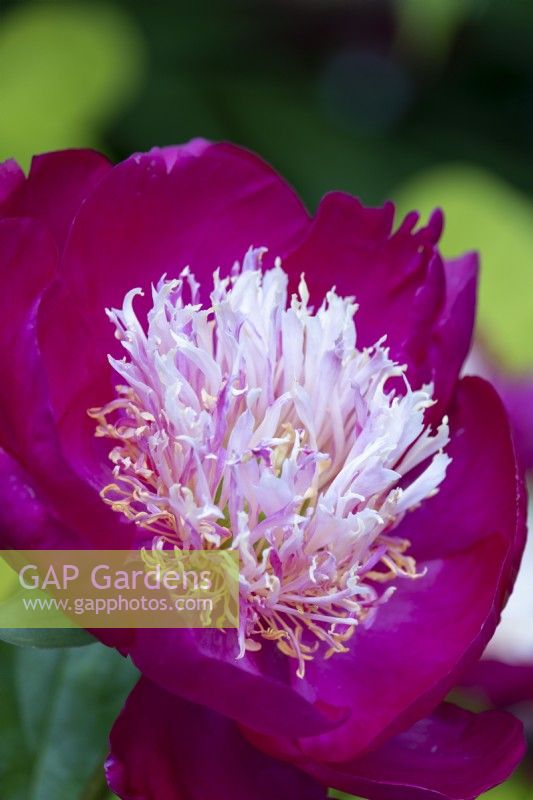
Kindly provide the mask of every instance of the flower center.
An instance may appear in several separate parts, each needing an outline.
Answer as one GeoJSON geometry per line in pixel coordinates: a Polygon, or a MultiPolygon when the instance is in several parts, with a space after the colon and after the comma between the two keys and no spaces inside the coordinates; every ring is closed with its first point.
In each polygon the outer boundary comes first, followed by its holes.
{"type": "Polygon", "coordinates": [[[298,660],[298,674],[302,677],[306,663],[321,646],[326,656],[346,650],[346,642],[359,624],[369,624],[379,605],[390,599],[395,587],[384,585],[398,578],[419,578],[407,541],[393,533],[405,513],[436,492],[450,460],[443,450],[450,437],[446,418],[434,432],[424,425],[424,411],[433,403],[430,386],[412,391],[403,368],[392,361],[382,339],[371,348],[357,349],[354,298],[341,298],[332,289],[316,312],[308,306],[308,292],[303,276],[297,294],[288,302],[288,279],[278,260],[270,271],[261,271],[262,250],[250,250],[229,279],[214,273],[210,307],[201,307],[197,283],[188,269],[176,280],[162,279],[152,291],[153,303],[144,329],[132,308],[138,288],[127,293],[121,310],[106,311],[127,354],[122,360],[108,359],[122,381],[109,405],[88,412],[97,422],[96,435],[116,440],[109,456],[114,465],[114,481],[102,490],[103,499],[146,531],[155,542],[163,540],[183,549],[232,548],[240,557],[240,653],[261,648],[262,639],[274,640],[282,652],[298,660]],[[400,379],[405,391],[394,391],[400,379]]]}

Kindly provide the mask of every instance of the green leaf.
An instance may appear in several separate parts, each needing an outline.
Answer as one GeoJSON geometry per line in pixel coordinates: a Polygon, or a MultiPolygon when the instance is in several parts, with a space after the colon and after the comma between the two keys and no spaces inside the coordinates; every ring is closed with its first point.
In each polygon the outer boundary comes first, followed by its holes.
{"type": "Polygon", "coordinates": [[[2,125],[0,129],[0,158],[16,157],[24,167],[34,152],[76,146],[94,146],[99,144],[99,131],[112,120],[139,87],[144,62],[144,47],[137,30],[126,13],[117,8],[98,4],[58,3],[19,3],[2,16],[0,27],[0,95],[2,99],[2,125]]]}
{"type": "Polygon", "coordinates": [[[533,350],[530,343],[533,332],[533,318],[530,299],[533,291],[533,203],[499,178],[474,166],[452,164],[429,170],[415,177],[394,192],[401,211],[418,208],[425,218],[436,205],[444,210],[446,223],[442,244],[443,254],[453,257],[470,250],[478,250],[481,255],[481,272],[478,317],[480,332],[495,353],[510,369],[525,370],[533,368],[533,350]]]}
{"type": "Polygon", "coordinates": [[[115,651],[97,644],[93,647],[73,650],[43,650],[21,649],[0,645],[0,781],[3,795],[11,800],[103,800],[110,795],[103,781],[102,765],[107,751],[109,730],[137,676],[136,669],[115,651]]]}
{"type": "Polygon", "coordinates": [[[21,629],[0,628],[0,640],[12,645],[23,647],[46,649],[79,647],[95,643],[96,639],[84,629],[76,628],[37,629],[31,628],[21,629]]]}

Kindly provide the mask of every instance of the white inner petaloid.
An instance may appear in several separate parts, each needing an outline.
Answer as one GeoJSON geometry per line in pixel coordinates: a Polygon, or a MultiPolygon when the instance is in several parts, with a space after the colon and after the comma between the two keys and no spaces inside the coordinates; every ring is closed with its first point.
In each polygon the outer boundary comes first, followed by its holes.
{"type": "Polygon", "coordinates": [[[232,548],[240,557],[240,654],[261,648],[263,640],[274,640],[282,652],[298,660],[298,675],[303,675],[306,661],[320,648],[326,656],[346,650],[346,643],[358,625],[369,624],[377,608],[391,597],[395,579],[420,577],[406,541],[394,533],[403,516],[433,494],[444,479],[449,459],[443,450],[450,437],[446,418],[434,432],[425,425],[425,410],[433,404],[431,385],[413,391],[403,368],[391,360],[384,338],[370,348],[358,349],[354,317],[357,307],[352,297],[341,298],[332,289],[315,312],[309,305],[309,295],[303,276],[296,296],[288,297],[288,278],[278,261],[272,270],[261,271],[262,250],[250,250],[228,279],[214,273],[209,305],[201,306],[198,285],[188,269],[173,281],[163,278],[152,290],[153,305],[143,326],[133,310],[133,299],[143,292],[135,288],[126,295],[122,309],[107,312],[125,351],[123,360],[109,359],[120,380],[115,398],[106,407],[89,411],[98,422],[96,434],[116,440],[109,456],[114,465],[114,481],[101,492],[105,500],[154,536],[184,549],[232,548]]]}

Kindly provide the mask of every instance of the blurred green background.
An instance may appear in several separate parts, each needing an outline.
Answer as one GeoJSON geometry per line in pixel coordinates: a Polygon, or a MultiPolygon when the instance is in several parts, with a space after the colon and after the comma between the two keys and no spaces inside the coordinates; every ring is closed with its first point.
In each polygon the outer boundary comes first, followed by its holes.
{"type": "MultiPolygon", "coordinates": [[[[96,146],[117,161],[134,151],[199,136],[230,140],[256,150],[292,182],[312,210],[324,192],[333,188],[350,191],[372,205],[392,196],[403,211],[416,206],[425,215],[437,204],[448,214],[443,247],[448,256],[473,248],[481,251],[480,332],[509,371],[533,369],[533,146],[533,2],[529,0],[184,0],[84,2],[4,0],[0,7],[0,159],[15,156],[26,169],[34,152],[67,147],[96,146]]],[[[108,796],[98,777],[105,746],[105,729],[133,677],[126,667],[95,645],[80,650],[27,654],[0,646],[0,784],[6,800],[95,800],[108,796]],[[78,713],[91,734],[69,736],[70,751],[55,733],[56,715],[64,714],[72,730],[78,713]],[[48,720],[27,721],[52,690],[60,694],[48,720]],[[106,692],[94,685],[94,673],[117,678],[116,691],[106,692]],[[85,691],[92,700],[74,707],[72,699],[85,691]],[[81,771],[78,747],[90,754],[81,771]],[[60,698],[73,687],[77,689],[69,701],[60,698]],[[28,700],[26,679],[35,690],[28,700]]],[[[533,795],[521,778],[490,797],[523,800],[533,795]]]]}

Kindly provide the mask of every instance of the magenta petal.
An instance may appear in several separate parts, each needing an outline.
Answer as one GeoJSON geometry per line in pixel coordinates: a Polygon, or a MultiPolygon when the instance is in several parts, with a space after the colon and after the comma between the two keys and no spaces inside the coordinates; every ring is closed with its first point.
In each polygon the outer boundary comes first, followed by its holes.
{"type": "MultiPolygon", "coordinates": [[[[311,778],[290,765],[276,760],[259,752],[245,740],[233,722],[207,709],[169,695],[143,678],[132,692],[111,733],[111,752],[105,766],[109,787],[124,800],[228,800],[326,800],[326,790],[311,778]]],[[[225,691],[222,681],[218,691],[225,691]]]]}
{"type": "Polygon", "coordinates": [[[445,302],[433,335],[431,357],[433,374],[437,388],[436,396],[438,403],[433,417],[440,419],[450,397],[471,345],[475,318],[477,282],[479,267],[479,259],[476,253],[469,253],[459,258],[445,262],[444,266],[446,283],[446,293],[445,302]]]}
{"type": "Polygon", "coordinates": [[[500,394],[509,414],[514,431],[517,448],[526,469],[533,469],[533,376],[529,375],[519,376],[506,374],[502,371],[495,374],[490,378],[500,394]]]}
{"type": "Polygon", "coordinates": [[[239,660],[235,631],[222,632],[214,630],[138,630],[130,652],[133,661],[143,674],[166,689],[191,701],[206,704],[215,711],[272,736],[282,730],[286,736],[300,736],[329,730],[342,722],[346,715],[345,710],[317,702],[316,691],[294,677],[294,665],[269,642],[257,653],[249,653],[239,660]]]}
{"type": "Polygon", "coordinates": [[[429,718],[421,720],[377,749],[350,763],[338,764],[307,764],[306,769],[318,779],[336,788],[375,800],[473,800],[510,776],[524,755],[525,743],[521,723],[509,714],[495,711],[475,714],[449,704],[443,704],[429,718]]]}
{"type": "MultiPolygon", "coordinates": [[[[64,550],[81,549],[91,547],[90,531],[99,533],[97,516],[88,515],[89,537],[61,519],[57,512],[57,498],[51,498],[36,485],[35,479],[13,458],[0,447],[0,549],[27,550],[53,549],[64,550]]],[[[124,653],[129,642],[129,630],[107,630],[92,631],[99,638],[108,645],[118,647],[124,653]]],[[[65,484],[65,496],[73,507],[77,504],[77,495],[76,488],[65,484]]],[[[105,547],[105,543],[96,537],[96,546],[105,547]]],[[[68,516],[68,511],[64,511],[63,516],[68,516]]]]}
{"type": "Polygon", "coordinates": [[[531,410],[533,406],[533,372],[527,373],[514,373],[505,368],[504,364],[495,356],[485,342],[476,340],[469,357],[466,367],[467,374],[473,374],[481,376],[490,381],[497,390],[505,405],[513,427],[516,446],[522,462],[527,470],[533,469],[533,415],[531,410]]]}
{"type": "Polygon", "coordinates": [[[0,216],[5,216],[5,209],[8,207],[11,197],[24,182],[25,178],[23,171],[14,159],[8,159],[0,164],[0,216]]]}
{"type": "Polygon", "coordinates": [[[73,221],[82,203],[101,179],[111,168],[111,164],[103,155],[91,150],[65,150],[38,155],[33,158],[29,174],[26,180],[19,184],[18,191],[12,192],[3,212],[4,216],[32,217],[45,223],[52,233],[61,251],[73,221]]]}
{"type": "MultiPolygon", "coordinates": [[[[0,327],[0,372],[3,384],[10,389],[2,392],[0,400],[0,443],[27,473],[23,483],[40,493],[44,503],[54,507],[53,517],[78,532],[87,545],[117,547],[130,541],[130,526],[123,524],[111,510],[103,504],[97,492],[91,489],[76,477],[65,460],[59,443],[55,422],[50,409],[47,382],[36,337],[36,318],[42,294],[56,269],[57,248],[49,232],[39,221],[26,219],[6,219],[0,221],[0,314],[7,323],[0,327]]],[[[34,546],[48,547],[46,537],[40,540],[41,525],[35,532],[34,546]]],[[[10,546],[19,546],[14,538],[10,546]]],[[[9,535],[17,536],[15,527],[9,535]]]]}
{"type": "MultiPolygon", "coordinates": [[[[418,216],[410,213],[396,232],[392,232],[394,206],[389,203],[381,208],[366,208],[355,198],[337,191],[324,197],[305,240],[284,263],[297,283],[300,273],[304,271],[314,302],[319,301],[334,284],[340,295],[354,295],[360,307],[357,313],[358,343],[370,347],[386,333],[394,359],[408,364],[410,382],[415,386],[434,378],[431,358],[433,331],[445,302],[445,279],[443,263],[435,247],[441,232],[442,219],[439,213],[434,214],[427,227],[414,231],[418,216]]],[[[436,395],[440,395],[438,385],[436,395]]]]}
{"type": "Polygon", "coordinates": [[[58,519],[53,506],[34,490],[29,474],[7,453],[0,448],[0,548],[7,549],[75,549],[83,545],[74,530],[66,528],[58,519]]]}
{"type": "Polygon", "coordinates": [[[461,678],[460,683],[462,687],[468,688],[481,694],[495,706],[503,708],[526,702],[533,702],[533,663],[513,664],[501,662],[490,659],[482,659],[471,666],[461,678]]]}
{"type": "Polygon", "coordinates": [[[174,276],[188,265],[200,280],[210,281],[217,266],[226,271],[243,258],[250,245],[270,248],[268,263],[272,263],[275,256],[282,255],[300,239],[308,226],[308,215],[292,189],[262,160],[245,150],[226,144],[210,145],[198,139],[187,145],[136,155],[115,167],[96,189],[79,214],[62,266],[66,284],[74,299],[84,303],[84,308],[96,327],[95,336],[103,329],[106,342],[113,342],[112,330],[104,314],[105,307],[120,305],[127,290],[139,286],[146,290],[165,273],[174,276]]]}
{"type": "Polygon", "coordinates": [[[42,383],[43,379],[39,355],[35,341],[36,312],[41,294],[54,275],[57,267],[57,251],[52,238],[44,226],[37,221],[26,219],[6,219],[0,221],[0,313],[3,323],[0,327],[0,374],[5,388],[0,397],[0,437],[4,447],[8,447],[20,457],[30,462],[34,457],[36,448],[47,439],[42,383]]]}
{"type": "Polygon", "coordinates": [[[44,295],[38,311],[37,334],[45,365],[51,409],[55,418],[56,435],[62,442],[63,450],[76,473],[99,491],[111,481],[111,469],[108,457],[108,443],[95,437],[95,422],[86,414],[89,408],[101,405],[113,395],[112,371],[108,363],[106,350],[102,346],[96,347],[91,337],[91,324],[60,282],[56,281],[44,295]],[[64,330],[69,330],[69,335],[65,337],[64,330]]]}

